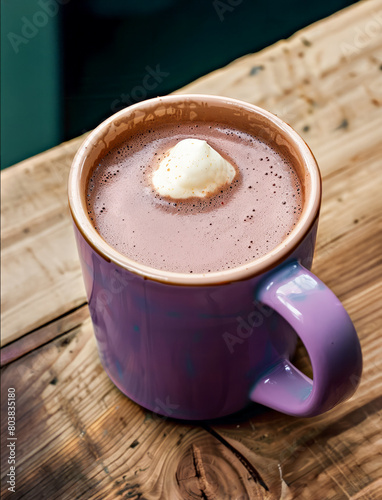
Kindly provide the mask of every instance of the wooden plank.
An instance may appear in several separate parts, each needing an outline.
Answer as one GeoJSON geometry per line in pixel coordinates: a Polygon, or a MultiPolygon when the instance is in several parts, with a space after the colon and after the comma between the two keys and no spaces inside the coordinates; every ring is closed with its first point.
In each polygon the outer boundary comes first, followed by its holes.
{"type": "Polygon", "coordinates": [[[1,345],[5,345],[29,332],[84,303],[86,299],[67,203],[67,177],[72,159],[82,140],[79,138],[57,147],[1,172],[2,188],[2,311],[2,330],[1,345]]]}
{"type": "Polygon", "coordinates": [[[89,311],[87,305],[85,304],[78,308],[53,321],[5,346],[1,350],[1,366],[4,366],[9,363],[61,335],[61,334],[81,325],[89,316],[89,311]]]}

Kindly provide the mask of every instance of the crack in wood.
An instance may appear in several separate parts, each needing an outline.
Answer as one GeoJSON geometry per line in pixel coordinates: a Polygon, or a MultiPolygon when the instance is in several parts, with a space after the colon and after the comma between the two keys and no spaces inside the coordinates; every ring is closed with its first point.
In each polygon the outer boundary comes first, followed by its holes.
{"type": "Polygon", "coordinates": [[[1,348],[1,365],[2,367],[22,357],[32,351],[72,331],[83,323],[89,315],[86,302],[61,315],[53,320],[46,323],[38,328],[31,331],[14,341],[1,348]]]}
{"type": "Polygon", "coordinates": [[[207,426],[202,427],[232,452],[247,470],[254,481],[264,488],[269,493],[269,488],[257,470],[238,450],[219,434],[213,429],[207,426]]]}
{"type": "Polygon", "coordinates": [[[194,444],[192,444],[193,465],[194,465],[196,476],[198,479],[201,496],[204,500],[217,500],[215,494],[212,492],[211,487],[206,476],[205,470],[200,449],[194,444]]]}
{"type": "Polygon", "coordinates": [[[26,333],[21,337],[17,340],[20,340],[25,337],[33,333],[36,333],[44,328],[45,328],[54,324],[60,320],[64,319],[73,314],[83,307],[87,306],[88,303],[89,302],[85,301],[83,302],[77,306],[65,312],[51,320],[46,322],[39,326],[26,333]]]}

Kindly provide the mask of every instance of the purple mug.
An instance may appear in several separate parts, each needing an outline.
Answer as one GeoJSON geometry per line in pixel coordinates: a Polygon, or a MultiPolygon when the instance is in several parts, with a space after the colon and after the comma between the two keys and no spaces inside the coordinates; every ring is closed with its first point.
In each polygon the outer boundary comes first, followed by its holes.
{"type": "Polygon", "coordinates": [[[98,126],[86,139],[75,156],[69,177],[69,201],[97,345],[104,369],[117,387],[127,396],[144,407],[166,416],[183,419],[211,419],[237,412],[253,401],[290,415],[305,417],[323,413],[351,396],[357,387],[362,369],[362,354],[355,328],[339,299],[311,271],[321,198],[321,179],[315,158],[304,141],[291,127],[269,112],[244,102],[223,97],[202,95],[180,95],[156,98],[133,105],[115,114],[98,126]],[[145,266],[126,257],[107,244],[90,223],[86,207],[86,185],[90,170],[103,155],[144,123],[156,128],[162,121],[207,120],[241,129],[257,136],[291,159],[301,181],[304,197],[304,205],[299,221],[283,242],[267,254],[245,265],[205,275],[167,272],[145,266]],[[299,335],[310,357],[313,371],[313,381],[290,362],[299,335]]]}

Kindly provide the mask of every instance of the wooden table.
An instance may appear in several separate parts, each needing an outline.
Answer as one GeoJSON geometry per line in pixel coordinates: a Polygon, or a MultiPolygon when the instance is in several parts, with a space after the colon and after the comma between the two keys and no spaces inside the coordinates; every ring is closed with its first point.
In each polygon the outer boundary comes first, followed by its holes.
{"type": "MultiPolygon", "coordinates": [[[[323,202],[313,271],[334,290],[346,307],[360,335],[364,358],[364,373],[356,396],[325,415],[310,419],[298,419],[257,407],[221,421],[196,425],[162,418],[133,403],[114,387],[99,363],[66,201],[66,182],[70,163],[83,138],[72,140],[2,172],[3,247],[2,364],[2,438],[8,438],[6,414],[8,387],[16,390],[16,494],[7,491],[9,448],[3,447],[1,476],[4,498],[41,499],[216,499],[291,499],[382,499],[381,389],[382,385],[382,263],[382,1],[369,0],[355,5],[301,31],[288,40],[238,60],[178,91],[217,94],[243,99],[266,108],[290,123],[307,141],[318,159],[323,175],[323,202]]],[[[301,367],[310,370],[301,346],[297,357],[301,367]]]]}

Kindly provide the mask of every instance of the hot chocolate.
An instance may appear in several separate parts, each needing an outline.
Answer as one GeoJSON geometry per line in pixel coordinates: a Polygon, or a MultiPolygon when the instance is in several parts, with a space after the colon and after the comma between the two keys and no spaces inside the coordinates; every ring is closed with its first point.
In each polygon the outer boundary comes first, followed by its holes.
{"type": "Polygon", "coordinates": [[[268,144],[243,131],[214,123],[192,121],[165,125],[130,136],[106,154],[93,168],[88,180],[87,191],[88,215],[95,228],[108,244],[131,259],[151,267],[172,272],[191,273],[209,273],[244,265],[267,253],[280,244],[295,226],[302,211],[303,197],[300,181],[291,163],[268,144]],[[203,140],[235,168],[236,174],[232,180],[217,191],[203,198],[199,197],[176,199],[160,195],[153,186],[153,175],[170,149],[186,138],[203,140]]]}

